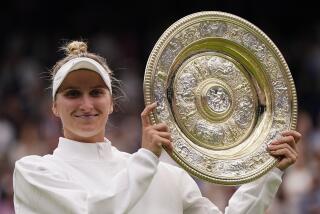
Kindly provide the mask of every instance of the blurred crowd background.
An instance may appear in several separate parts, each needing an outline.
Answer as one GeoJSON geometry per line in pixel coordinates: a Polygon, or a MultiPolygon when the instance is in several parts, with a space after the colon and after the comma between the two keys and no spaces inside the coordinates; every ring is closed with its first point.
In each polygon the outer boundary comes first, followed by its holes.
{"type": "MultiPolygon", "coordinates": [[[[267,213],[276,214],[295,214],[320,213],[320,61],[320,17],[316,6],[305,1],[234,1],[230,0],[190,1],[157,1],[153,2],[101,1],[60,1],[13,0],[2,2],[0,8],[0,104],[0,214],[13,214],[13,196],[12,177],[15,161],[24,156],[35,154],[42,155],[51,153],[57,145],[58,138],[61,134],[61,125],[51,112],[50,77],[48,71],[63,54],[59,49],[65,42],[75,39],[82,39],[88,42],[89,50],[105,57],[116,76],[122,83],[122,88],[128,96],[121,100],[117,111],[112,115],[107,128],[107,136],[119,150],[134,153],[140,146],[140,112],[144,109],[143,92],[143,83],[144,69],[149,55],[154,45],[163,32],[173,23],[184,16],[195,12],[213,10],[228,12],[246,19],[256,25],[268,35],[278,47],[284,56],[291,70],[297,88],[299,111],[297,129],[304,136],[299,144],[299,158],[297,163],[286,171],[283,182],[275,200],[267,213]]],[[[203,194],[223,210],[228,200],[237,187],[226,187],[212,184],[196,179],[203,194]]]]}

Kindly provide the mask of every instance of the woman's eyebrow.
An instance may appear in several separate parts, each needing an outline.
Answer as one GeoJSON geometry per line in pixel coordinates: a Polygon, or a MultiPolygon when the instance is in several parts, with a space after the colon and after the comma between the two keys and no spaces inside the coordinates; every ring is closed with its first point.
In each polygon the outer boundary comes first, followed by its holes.
{"type": "Polygon", "coordinates": [[[72,86],[69,86],[65,87],[61,87],[60,91],[61,89],[61,91],[70,90],[77,90],[81,89],[78,87],[72,86]]]}
{"type": "Polygon", "coordinates": [[[98,88],[107,88],[107,86],[105,85],[95,85],[97,86],[89,87],[93,89],[98,88]]]}

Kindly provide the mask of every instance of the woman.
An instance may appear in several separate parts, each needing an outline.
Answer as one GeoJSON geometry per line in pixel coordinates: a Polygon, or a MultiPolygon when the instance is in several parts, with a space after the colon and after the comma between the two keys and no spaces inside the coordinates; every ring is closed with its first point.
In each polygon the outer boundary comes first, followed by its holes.
{"type": "MultiPolygon", "coordinates": [[[[56,64],[53,69],[53,80],[52,89],[53,103],[52,110],[55,115],[61,119],[64,137],[60,137],[58,146],[52,155],[25,157],[16,162],[14,175],[15,209],[17,214],[34,213],[88,213],[96,214],[115,213],[119,214],[128,213],[172,214],[185,213],[193,214],[202,213],[221,213],[215,205],[202,196],[196,184],[184,170],[164,163],[159,163],[159,158],[163,146],[167,147],[169,152],[172,151],[170,132],[165,124],[151,125],[147,115],[156,108],[156,103],[147,106],[141,114],[142,124],[142,148],[132,155],[118,151],[105,136],[105,127],[107,123],[109,114],[113,111],[111,71],[106,64],[103,58],[88,52],[86,43],[74,41],[67,45],[68,56],[56,64]]],[[[225,213],[263,213],[273,198],[281,182],[282,171],[296,161],[297,155],[295,144],[300,139],[300,134],[294,131],[284,132],[282,138],[274,142],[269,149],[271,154],[282,158],[277,167],[253,183],[242,185],[233,196],[225,213]]]]}

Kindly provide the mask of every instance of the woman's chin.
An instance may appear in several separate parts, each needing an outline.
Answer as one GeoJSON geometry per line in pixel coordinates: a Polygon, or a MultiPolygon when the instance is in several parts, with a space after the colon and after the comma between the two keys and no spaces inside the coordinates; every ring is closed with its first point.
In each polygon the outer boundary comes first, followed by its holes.
{"type": "Polygon", "coordinates": [[[81,130],[80,135],[84,137],[93,137],[99,134],[99,132],[97,132],[97,129],[92,129],[94,130],[90,129],[84,129],[86,130],[81,130]]]}
{"type": "Polygon", "coordinates": [[[102,136],[103,135],[104,137],[104,133],[100,134],[102,132],[96,127],[81,127],[76,133],[77,136],[84,138],[93,138],[100,135],[102,136]]]}
{"type": "Polygon", "coordinates": [[[81,124],[77,123],[79,124],[72,124],[74,125],[70,128],[64,127],[64,135],[68,138],[75,139],[73,140],[80,141],[88,141],[92,142],[103,141],[105,134],[105,128],[101,128],[105,126],[104,125],[96,124],[90,123],[92,124],[81,124]]]}

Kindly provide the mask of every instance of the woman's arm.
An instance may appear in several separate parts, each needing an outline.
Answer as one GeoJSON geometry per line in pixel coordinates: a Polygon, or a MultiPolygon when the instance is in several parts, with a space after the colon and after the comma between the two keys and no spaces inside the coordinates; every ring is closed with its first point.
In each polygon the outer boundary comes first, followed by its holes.
{"type": "MultiPolygon", "coordinates": [[[[281,178],[282,172],[278,169],[273,169],[266,175],[251,183],[245,184],[240,187],[234,194],[230,200],[228,206],[225,211],[225,213],[234,214],[232,213],[243,214],[256,214],[263,213],[266,208],[271,202],[275,195],[277,190],[281,183],[281,178]]],[[[204,197],[202,197],[201,193],[196,184],[190,176],[184,174],[183,179],[183,184],[184,210],[184,214],[201,214],[205,213],[216,214],[223,214],[211,201],[204,197]]]]}
{"type": "MultiPolygon", "coordinates": [[[[300,133],[293,131],[288,131],[283,133],[282,137],[278,140],[274,141],[269,148],[270,154],[280,159],[276,169],[272,170],[265,175],[254,182],[242,185],[235,193],[230,200],[225,212],[231,214],[235,213],[240,214],[263,214],[273,200],[282,181],[281,177],[284,170],[295,162],[297,158],[297,152],[295,144],[299,141],[301,137],[300,133]]],[[[216,206],[207,199],[201,196],[199,189],[189,176],[183,176],[184,184],[186,187],[183,192],[184,202],[184,214],[195,214],[206,213],[219,214],[221,213],[216,206]]]]}
{"type": "Polygon", "coordinates": [[[145,192],[152,180],[157,170],[158,158],[150,152],[144,149],[140,149],[137,153],[133,155],[127,167],[117,173],[115,177],[108,183],[107,191],[92,195],[87,192],[83,186],[71,181],[59,174],[55,168],[43,161],[41,157],[35,156],[30,156],[22,159],[16,163],[14,174],[14,194],[15,209],[17,214],[36,213],[69,213],[82,214],[117,213],[125,213],[132,208],[145,192]]]}

